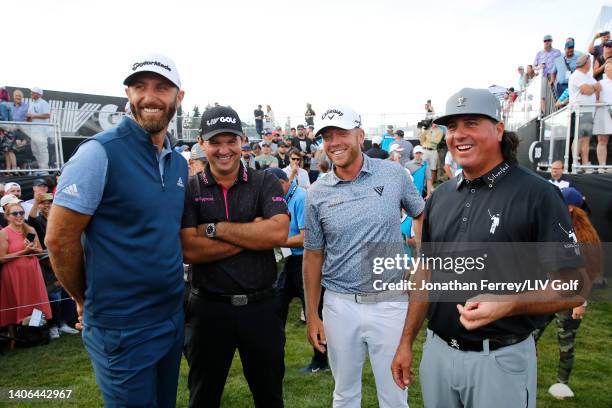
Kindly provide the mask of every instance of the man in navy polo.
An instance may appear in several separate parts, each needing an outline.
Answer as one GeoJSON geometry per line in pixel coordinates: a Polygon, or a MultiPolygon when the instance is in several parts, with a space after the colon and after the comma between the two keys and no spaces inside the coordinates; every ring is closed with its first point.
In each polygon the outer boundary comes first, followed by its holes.
{"type": "Polygon", "coordinates": [[[91,360],[106,407],[175,407],[184,328],[182,296],[183,286],[183,268],[179,235],[188,173],[187,164],[182,156],[172,150],[167,133],[168,124],[185,95],[173,60],[161,55],[151,54],[132,61],[124,81],[132,115],[123,119],[118,126],[98,134],[84,142],[63,169],[48,223],[46,242],[54,271],[62,285],[76,301],[83,332],[84,343],[91,360]]]}

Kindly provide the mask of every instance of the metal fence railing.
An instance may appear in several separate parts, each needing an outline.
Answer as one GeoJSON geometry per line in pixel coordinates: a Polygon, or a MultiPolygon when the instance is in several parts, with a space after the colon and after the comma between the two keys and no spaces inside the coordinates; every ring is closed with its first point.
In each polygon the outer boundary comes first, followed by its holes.
{"type": "Polygon", "coordinates": [[[38,123],[24,122],[2,121],[0,125],[0,174],[5,173],[14,174],[45,173],[58,171],[63,163],[63,155],[60,130],[58,125],[53,123],[38,123]]]}

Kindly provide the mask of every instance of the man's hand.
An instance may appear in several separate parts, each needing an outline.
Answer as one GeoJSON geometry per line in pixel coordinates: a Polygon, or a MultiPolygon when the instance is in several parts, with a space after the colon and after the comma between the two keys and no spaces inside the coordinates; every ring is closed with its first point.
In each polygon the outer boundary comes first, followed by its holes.
{"type": "Polygon", "coordinates": [[[484,301],[482,296],[478,296],[467,301],[464,306],[458,304],[457,308],[460,315],[460,323],[468,330],[473,330],[486,325],[492,322],[509,315],[512,310],[513,303],[508,301],[494,300],[495,296],[491,295],[486,295],[486,301],[484,301]]]}
{"type": "Polygon", "coordinates": [[[83,304],[78,302],[75,302],[76,304],[78,319],[78,321],[75,326],[76,329],[81,330],[83,329],[83,304]]]}
{"type": "Polygon", "coordinates": [[[410,386],[413,382],[414,378],[414,374],[412,368],[412,361],[413,357],[412,346],[404,343],[400,343],[397,349],[391,365],[391,370],[393,378],[396,384],[403,390],[410,386]]]}
{"type": "Polygon", "coordinates": [[[44,193],[35,193],[34,197],[35,201],[35,205],[37,205],[41,203],[42,202],[42,198],[44,193]]]}
{"type": "Polygon", "coordinates": [[[307,335],[308,339],[312,346],[316,348],[320,353],[325,353],[326,349],[326,340],[324,328],[322,320],[317,316],[309,316],[307,319],[307,335]]]}
{"type": "Polygon", "coordinates": [[[585,314],[586,308],[584,305],[583,305],[573,308],[572,313],[572,319],[577,320],[581,320],[585,314]]]}

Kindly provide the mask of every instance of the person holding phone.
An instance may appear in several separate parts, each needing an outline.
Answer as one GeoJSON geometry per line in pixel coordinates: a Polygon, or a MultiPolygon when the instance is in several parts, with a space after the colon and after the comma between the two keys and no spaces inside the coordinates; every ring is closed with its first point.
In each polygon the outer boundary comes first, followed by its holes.
{"type": "Polygon", "coordinates": [[[32,314],[34,308],[41,310],[44,314],[46,319],[52,319],[52,313],[38,260],[34,255],[42,252],[40,243],[34,229],[25,223],[25,210],[19,201],[13,201],[5,206],[5,216],[8,222],[8,226],[0,231],[0,260],[2,264],[0,292],[0,327],[9,325],[9,333],[13,338],[16,333],[16,325],[20,324],[24,319],[32,314]]]}

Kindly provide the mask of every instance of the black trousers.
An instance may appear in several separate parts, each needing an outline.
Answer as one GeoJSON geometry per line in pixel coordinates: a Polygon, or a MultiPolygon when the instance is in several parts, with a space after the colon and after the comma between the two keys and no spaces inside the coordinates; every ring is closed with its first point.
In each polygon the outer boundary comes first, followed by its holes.
{"type": "Polygon", "coordinates": [[[276,303],[273,297],[243,306],[234,306],[230,304],[204,298],[191,293],[186,311],[186,325],[185,350],[190,369],[188,377],[188,385],[190,393],[189,407],[219,408],[225,383],[236,349],[238,349],[245,377],[253,395],[255,407],[275,408],[283,406],[282,386],[284,374],[284,351],[285,339],[283,326],[276,309],[276,303]]]}
{"type": "MultiPolygon", "coordinates": [[[[301,300],[302,306],[305,311],[305,305],[302,268],[303,256],[297,256],[293,255],[286,258],[283,270],[279,276],[277,283],[277,290],[278,312],[284,327],[286,324],[288,314],[289,306],[292,300],[297,297],[301,300]]],[[[322,353],[313,347],[313,355],[312,362],[321,365],[327,365],[327,358],[325,353],[322,353]]],[[[324,288],[321,288],[321,295],[318,312],[320,318],[322,319],[323,299],[324,288]]]]}

